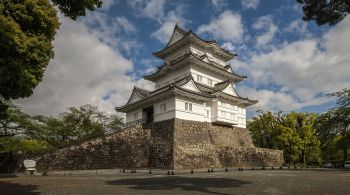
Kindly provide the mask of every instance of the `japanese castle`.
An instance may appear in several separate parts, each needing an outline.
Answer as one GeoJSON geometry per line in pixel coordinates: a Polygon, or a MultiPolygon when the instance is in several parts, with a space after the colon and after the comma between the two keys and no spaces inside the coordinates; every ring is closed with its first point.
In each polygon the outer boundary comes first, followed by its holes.
{"type": "Polygon", "coordinates": [[[164,49],[153,53],[154,56],[164,60],[164,64],[159,67],[155,73],[145,76],[144,79],[151,81],[155,83],[155,90],[151,91],[135,87],[127,103],[123,106],[115,108],[117,111],[126,113],[126,123],[141,121],[145,123],[162,121],[175,118],[203,122],[207,122],[220,125],[229,125],[246,128],[246,107],[257,103],[257,101],[241,97],[237,92],[235,84],[247,78],[247,77],[236,74],[232,69],[231,65],[225,63],[238,55],[231,53],[222,48],[216,41],[211,41],[203,40],[191,31],[186,31],[176,25],[169,41],[164,49]]]}

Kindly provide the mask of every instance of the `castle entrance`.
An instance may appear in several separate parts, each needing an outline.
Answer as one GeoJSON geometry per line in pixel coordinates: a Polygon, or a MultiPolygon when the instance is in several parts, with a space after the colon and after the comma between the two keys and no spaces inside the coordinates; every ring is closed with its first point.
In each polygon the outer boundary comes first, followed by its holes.
{"type": "Polygon", "coordinates": [[[150,123],[154,121],[154,110],[153,105],[145,108],[143,108],[143,112],[147,113],[146,114],[146,123],[150,123]]]}

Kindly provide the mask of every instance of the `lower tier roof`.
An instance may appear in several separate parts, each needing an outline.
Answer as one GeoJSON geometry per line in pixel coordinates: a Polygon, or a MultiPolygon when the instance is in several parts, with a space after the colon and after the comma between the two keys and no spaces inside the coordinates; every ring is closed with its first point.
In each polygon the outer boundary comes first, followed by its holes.
{"type": "MultiPolygon", "coordinates": [[[[140,100],[133,102],[128,101],[127,105],[116,107],[116,111],[125,112],[138,108],[142,106],[156,102],[167,97],[176,95],[187,96],[185,97],[201,100],[206,100],[225,99],[239,105],[248,106],[252,105],[257,103],[257,100],[251,100],[247,98],[240,97],[239,95],[235,96],[226,93],[222,91],[223,87],[231,83],[230,81],[223,82],[209,90],[202,90],[204,86],[200,86],[198,83],[194,82],[192,77],[193,76],[189,75],[175,82],[153,91],[147,91],[146,89],[142,95],[146,95],[147,96],[142,96],[140,100]],[[181,86],[190,81],[192,81],[200,91],[198,92],[183,88],[181,86]]],[[[137,88],[137,92],[139,93],[141,89],[137,88]]]]}

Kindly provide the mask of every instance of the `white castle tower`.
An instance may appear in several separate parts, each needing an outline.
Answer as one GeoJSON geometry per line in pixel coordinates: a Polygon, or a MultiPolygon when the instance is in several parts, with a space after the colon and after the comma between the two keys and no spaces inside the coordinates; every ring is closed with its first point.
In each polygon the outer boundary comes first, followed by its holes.
{"type": "Polygon", "coordinates": [[[237,55],[224,50],[217,42],[203,40],[191,31],[186,31],[176,25],[169,41],[165,48],[157,52],[152,55],[164,60],[164,64],[160,66],[156,72],[150,75],[145,76],[144,79],[155,82],[155,91],[150,91],[135,87],[127,103],[123,106],[115,108],[118,111],[126,113],[126,123],[141,122],[156,122],[176,118],[223,125],[229,125],[246,128],[246,107],[257,103],[257,101],[239,96],[236,90],[235,84],[247,78],[246,76],[241,76],[234,73],[231,66],[226,64],[227,61],[234,59],[237,55]]]}

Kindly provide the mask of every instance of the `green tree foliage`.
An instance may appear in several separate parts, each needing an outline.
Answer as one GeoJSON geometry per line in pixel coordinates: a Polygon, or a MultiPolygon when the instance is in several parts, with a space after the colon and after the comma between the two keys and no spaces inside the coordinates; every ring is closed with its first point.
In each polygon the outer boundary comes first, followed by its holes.
{"type": "Polygon", "coordinates": [[[89,105],[85,105],[78,108],[72,107],[68,108],[68,112],[61,113],[58,118],[52,117],[48,117],[39,115],[33,117],[33,124],[27,131],[27,135],[37,140],[45,141],[49,144],[54,147],[70,144],[78,143],[87,139],[101,136],[108,132],[118,129],[122,123],[122,119],[115,115],[108,115],[98,110],[97,107],[89,105]]]}
{"type": "Polygon", "coordinates": [[[58,6],[59,10],[66,16],[74,20],[75,20],[80,16],[85,16],[86,14],[86,10],[92,11],[102,6],[102,0],[50,0],[52,1],[54,5],[58,6]]]}
{"type": "MultiPolygon", "coordinates": [[[[336,107],[332,109],[327,112],[322,114],[318,117],[314,126],[316,127],[318,132],[318,136],[321,141],[321,147],[326,151],[331,151],[336,152],[336,149],[340,149],[343,153],[343,161],[347,160],[348,155],[348,151],[350,148],[350,89],[344,89],[340,91],[329,95],[337,97],[336,107]]],[[[334,157],[329,153],[329,159],[334,157]]]]}
{"type": "Polygon", "coordinates": [[[29,115],[22,112],[19,107],[15,105],[8,101],[6,101],[6,105],[8,108],[6,111],[7,118],[1,118],[0,121],[0,137],[10,137],[25,133],[26,127],[29,123],[30,125],[29,115]]]}
{"type": "Polygon", "coordinates": [[[280,112],[276,114],[269,112],[258,111],[258,116],[254,117],[253,120],[248,123],[248,127],[251,132],[252,137],[256,146],[261,147],[283,150],[286,163],[319,163],[320,159],[320,152],[319,147],[320,143],[316,136],[316,132],[313,127],[313,123],[316,117],[316,114],[306,113],[300,113],[292,112],[288,114],[284,114],[280,112]]]}
{"type": "Polygon", "coordinates": [[[46,67],[53,55],[53,49],[52,42],[59,26],[56,10],[48,1],[28,0],[18,1],[4,0],[0,2],[0,94],[2,98],[7,99],[13,98],[26,97],[31,95],[35,86],[41,81],[46,67]]]}
{"type": "Polygon", "coordinates": [[[50,117],[38,115],[36,116],[31,116],[22,112],[20,108],[8,102],[9,109],[6,112],[9,117],[0,120],[0,153],[11,151],[15,152],[19,151],[26,152],[49,148],[54,148],[79,143],[87,139],[101,136],[105,134],[105,132],[110,132],[118,129],[122,123],[122,119],[115,115],[110,115],[99,111],[96,107],[89,105],[80,106],[79,108],[72,107],[68,109],[68,111],[60,114],[59,117],[50,117]]]}
{"type": "Polygon", "coordinates": [[[333,25],[339,22],[349,13],[350,13],[350,1],[348,0],[296,0],[303,5],[303,10],[304,14],[303,18],[306,22],[307,21],[315,20],[318,25],[322,25],[327,24],[333,25]]]}
{"type": "Polygon", "coordinates": [[[9,102],[5,102],[7,103],[6,105],[8,108],[5,113],[8,116],[5,118],[1,118],[0,121],[0,153],[8,152],[11,151],[16,150],[19,148],[19,144],[20,140],[16,138],[14,138],[15,135],[22,134],[24,130],[24,123],[26,123],[26,115],[20,111],[17,107],[9,102]]]}
{"type": "Polygon", "coordinates": [[[5,112],[7,108],[3,99],[7,100],[21,98],[30,96],[35,88],[42,79],[47,66],[50,60],[54,55],[52,43],[59,27],[59,23],[55,6],[67,16],[75,20],[79,16],[84,16],[87,10],[93,10],[102,5],[101,0],[52,0],[53,5],[47,0],[1,0],[0,3],[0,118],[6,117],[5,112]]]}

